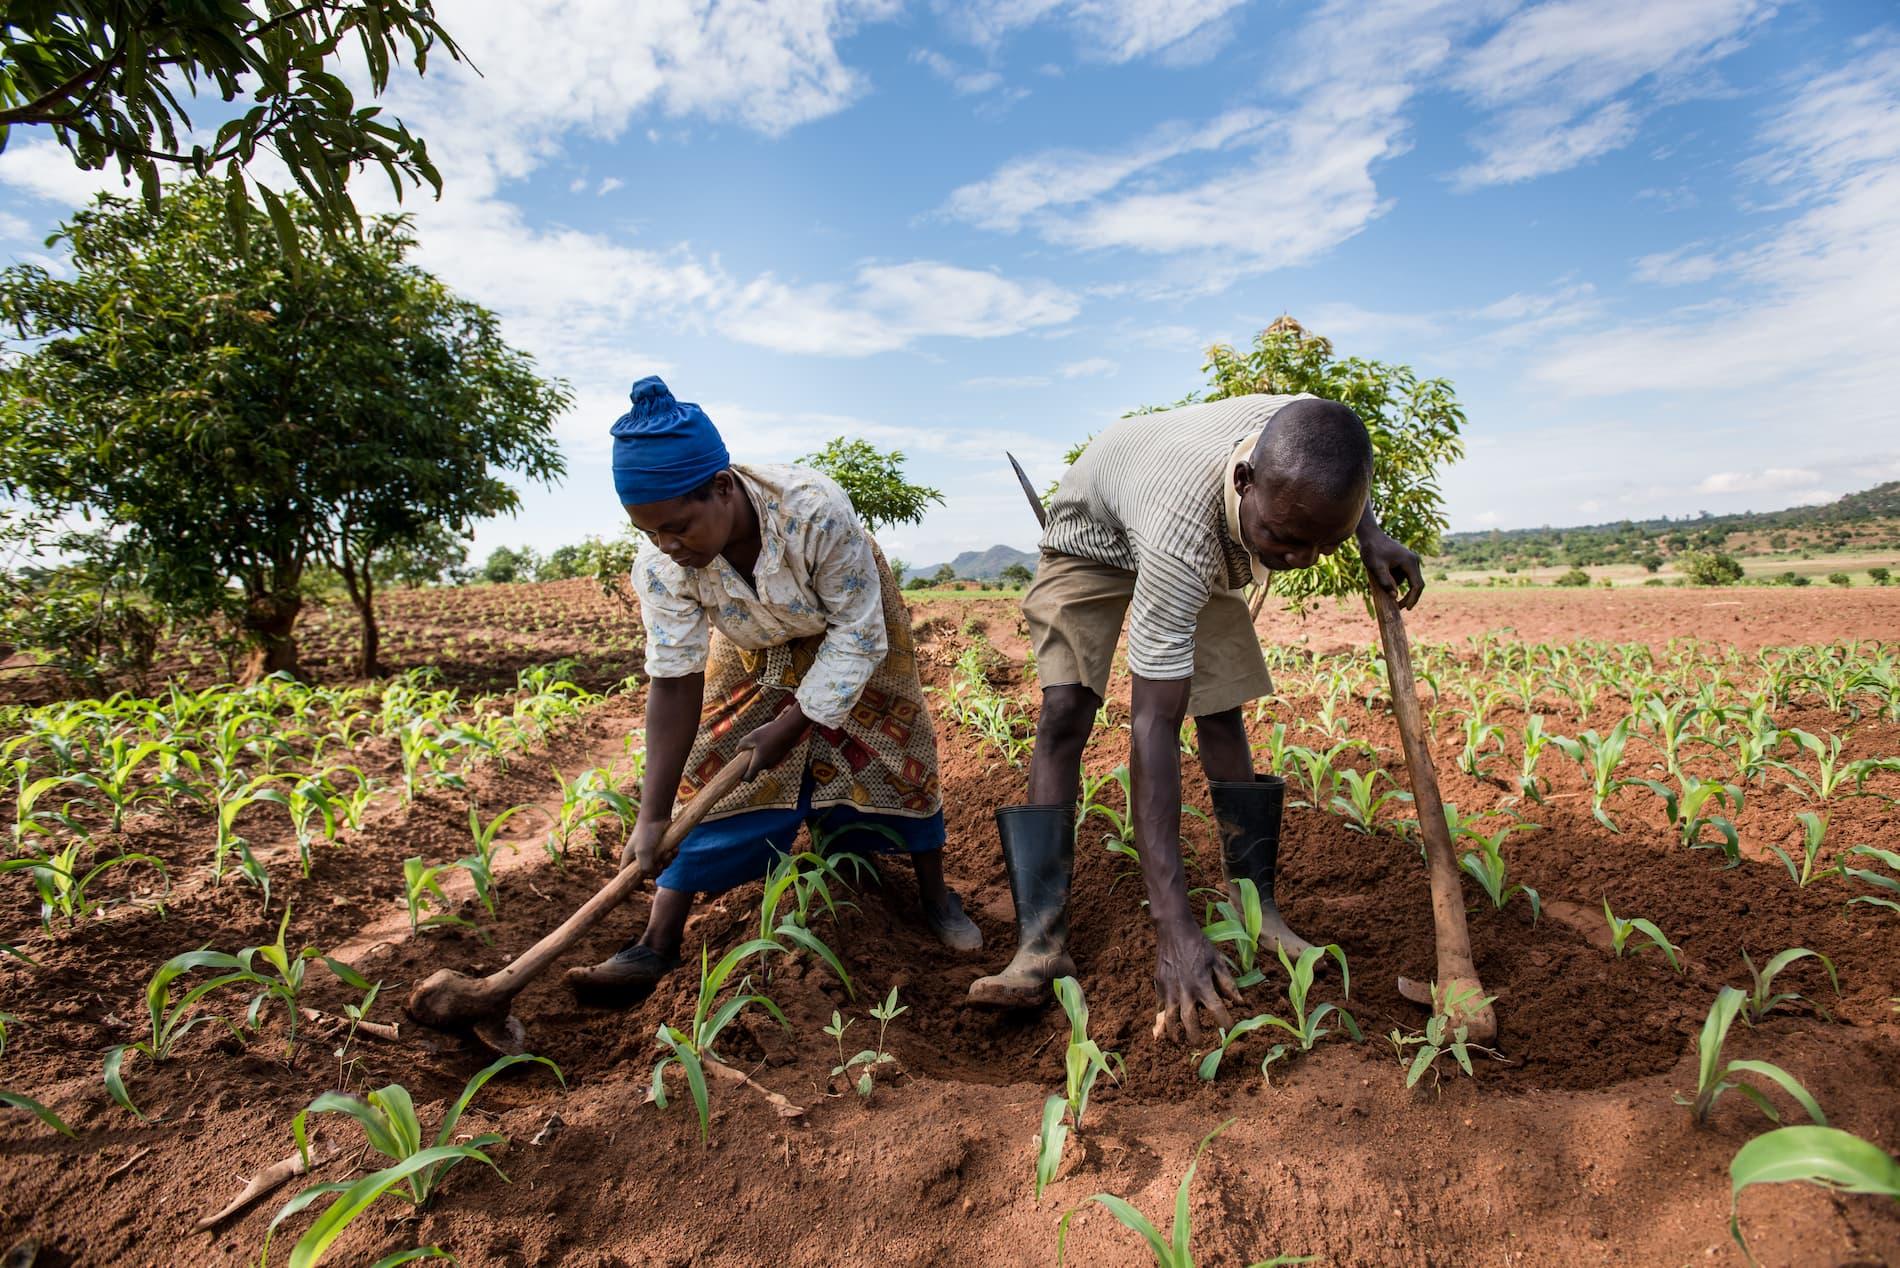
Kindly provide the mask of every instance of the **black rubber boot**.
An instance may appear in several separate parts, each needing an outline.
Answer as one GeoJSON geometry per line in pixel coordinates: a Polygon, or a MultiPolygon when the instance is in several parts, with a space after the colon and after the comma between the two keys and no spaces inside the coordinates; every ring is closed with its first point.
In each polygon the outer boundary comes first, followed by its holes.
{"type": "Polygon", "coordinates": [[[636,940],[594,967],[571,969],[565,976],[566,983],[580,1002],[597,1007],[617,1008],[630,1006],[646,999],[665,975],[679,967],[678,958],[664,956],[636,940]]]}
{"type": "Polygon", "coordinates": [[[1068,951],[1068,909],[1074,853],[1073,807],[1060,805],[1021,805],[998,809],[996,818],[1015,908],[1019,945],[1012,962],[999,974],[979,979],[970,986],[968,997],[972,1004],[1004,1008],[1041,1006],[1052,998],[1052,982],[1077,971],[1068,951]]]}
{"type": "Polygon", "coordinates": [[[1221,837],[1223,870],[1231,897],[1238,908],[1239,896],[1235,882],[1243,878],[1252,881],[1258,893],[1262,909],[1261,952],[1277,942],[1292,959],[1311,945],[1288,929],[1275,901],[1275,881],[1285,794],[1285,779],[1275,775],[1262,775],[1250,781],[1210,781],[1211,796],[1221,837]]]}

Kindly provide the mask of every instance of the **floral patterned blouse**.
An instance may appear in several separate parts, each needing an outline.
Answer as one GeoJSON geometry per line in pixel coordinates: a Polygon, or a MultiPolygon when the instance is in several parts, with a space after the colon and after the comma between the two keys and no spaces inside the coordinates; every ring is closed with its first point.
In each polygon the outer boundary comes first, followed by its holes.
{"type": "Polygon", "coordinates": [[[879,577],[869,538],[842,489],[822,472],[794,465],[732,466],[757,514],[763,541],[750,586],[722,555],[704,568],[683,568],[649,542],[637,553],[632,576],[647,634],[646,673],[657,678],[685,677],[707,668],[710,630],[714,628],[741,649],[759,650],[823,632],[824,639],[796,694],[803,712],[819,726],[838,727],[857,704],[867,682],[888,651],[879,577]]]}

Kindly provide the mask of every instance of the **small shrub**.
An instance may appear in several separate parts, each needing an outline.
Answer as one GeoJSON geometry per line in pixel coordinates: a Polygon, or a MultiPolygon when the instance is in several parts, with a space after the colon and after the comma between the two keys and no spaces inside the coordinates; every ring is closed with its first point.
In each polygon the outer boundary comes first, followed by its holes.
{"type": "Polygon", "coordinates": [[[1828,579],[1829,584],[1841,587],[1851,586],[1852,580],[1849,574],[1844,572],[1834,572],[1829,574],[1828,579]]]}
{"type": "Polygon", "coordinates": [[[1590,584],[1591,579],[1588,573],[1580,568],[1573,568],[1555,579],[1553,585],[1568,587],[1584,587],[1590,584]]]}
{"type": "Polygon", "coordinates": [[[1867,570],[1870,579],[1877,585],[1884,586],[1889,584],[1891,576],[1889,569],[1885,567],[1872,567],[1867,570]]]}
{"type": "Polygon", "coordinates": [[[1725,552],[1711,550],[1690,552],[1679,559],[1679,566],[1690,581],[1696,585],[1721,586],[1735,583],[1743,578],[1743,569],[1739,562],[1725,552]]]}

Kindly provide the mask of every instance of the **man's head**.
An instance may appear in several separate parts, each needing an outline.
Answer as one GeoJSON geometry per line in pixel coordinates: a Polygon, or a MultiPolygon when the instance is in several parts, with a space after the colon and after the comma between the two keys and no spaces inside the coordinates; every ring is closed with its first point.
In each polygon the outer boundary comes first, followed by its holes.
{"type": "Polygon", "coordinates": [[[664,553],[685,567],[704,567],[720,554],[743,526],[750,511],[744,493],[730,469],[727,447],[708,417],[696,404],[678,401],[659,378],[650,376],[635,383],[630,394],[631,408],[613,424],[613,473],[617,494],[634,524],[649,536],[664,553]]]}
{"type": "Polygon", "coordinates": [[[1273,414],[1249,460],[1237,463],[1230,475],[1239,494],[1239,517],[1243,545],[1272,570],[1308,568],[1352,537],[1366,505],[1372,472],[1372,447],[1365,425],[1350,408],[1337,402],[1312,398],[1293,401],[1273,414]]]}

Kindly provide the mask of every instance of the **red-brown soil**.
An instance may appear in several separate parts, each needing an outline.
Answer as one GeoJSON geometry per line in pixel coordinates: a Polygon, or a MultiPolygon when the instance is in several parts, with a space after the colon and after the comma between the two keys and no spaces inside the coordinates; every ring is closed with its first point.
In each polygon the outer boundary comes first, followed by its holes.
{"type": "MultiPolygon", "coordinates": [[[[951,876],[990,944],[972,958],[941,951],[909,917],[915,889],[901,863],[823,933],[847,961],[855,1000],[823,968],[783,960],[760,985],[786,1010],[789,1032],[755,1009],[726,1032],[722,1054],[809,1111],[789,1125],[752,1092],[715,1083],[711,1140],[703,1146],[683,1083],[666,1111],[644,1103],[658,1025],[690,1016],[696,984],[680,974],[627,1014],[578,1009],[551,974],[516,1001],[533,1049],[561,1065],[566,1091],[541,1072],[491,1082],[463,1129],[505,1133],[500,1175],[465,1163],[420,1216],[387,1198],[342,1239],[330,1262],[364,1264],[405,1247],[438,1243],[468,1264],[1050,1264],[1060,1215],[1100,1191],[1124,1196],[1164,1226],[1196,1141],[1231,1118],[1202,1161],[1191,1199],[1198,1263],[1243,1264],[1285,1253],[1334,1264],[1741,1263],[1727,1235],[1729,1157],[1767,1124],[1740,1096],[1726,1097],[1703,1128],[1670,1098],[1695,1086],[1695,1035],[1719,984],[1747,985],[1742,960],[1801,944],[1833,958],[1843,998],[1806,966],[1783,981],[1826,1004],[1832,1020],[1801,1004],[1731,1034],[1727,1053],[1775,1061],[1800,1078],[1836,1124],[1895,1151],[1900,1136],[1900,916],[1844,901],[1838,880],[1799,890],[1760,846],[1794,841],[1800,799],[1774,782],[1750,791],[1741,867],[1674,845],[1654,797],[1627,789],[1610,800],[1621,835],[1597,825],[1575,764],[1547,755],[1552,794],[1508,848],[1514,878],[1541,891],[1548,910],[1534,925],[1522,900],[1471,915],[1480,974],[1499,1000],[1501,1059],[1408,1092],[1386,1032],[1422,1024],[1393,981],[1432,973],[1430,908],[1416,848],[1391,831],[1369,838],[1312,809],[1290,811],[1279,896],[1292,926],[1345,947],[1364,1045],[1334,1039],[1259,1076],[1263,1032],[1240,1041],[1211,1085],[1194,1076],[1198,1052],[1150,1038],[1152,938],[1129,867],[1085,831],[1078,850],[1074,946],[1097,1040],[1128,1060],[1121,1085],[1102,1081],[1055,1184],[1034,1200],[1033,1141],[1044,1096],[1060,1089],[1066,1023],[1058,1009],[1006,1016],[965,1008],[966,984],[1006,960],[1014,932],[990,812],[1021,797],[1023,776],[972,735],[940,721],[951,876]],[[848,1052],[876,1038],[869,1003],[895,985],[908,1009],[888,1031],[898,1064],[867,1102],[830,1092],[832,1009],[855,1017],[848,1052]],[[1680,976],[1651,951],[1613,959],[1603,939],[1602,900],[1623,915],[1647,915],[1684,949],[1680,976]]],[[[205,1025],[162,1067],[135,1058],[128,1078],[149,1123],[111,1105],[99,1079],[103,1050],[143,1034],[142,984],[163,958],[207,944],[228,950],[271,938],[254,889],[229,882],[153,910],[125,905],[78,929],[42,934],[25,884],[0,889],[0,933],[40,963],[0,962],[0,1009],[12,1014],[0,1085],[38,1097],[78,1130],[70,1141],[13,1112],[0,1117],[0,1248],[30,1234],[48,1264],[252,1263],[286,1188],[212,1235],[190,1226],[291,1147],[290,1117],[341,1077],[330,1042],[311,1042],[286,1066],[279,1018],[246,1045],[205,1025]]],[[[293,942],[340,949],[385,990],[374,1015],[390,1022],[410,983],[438,967],[492,971],[554,925],[609,874],[581,851],[556,870],[525,825],[493,920],[465,901],[493,943],[460,929],[409,934],[401,903],[401,859],[466,854],[465,798],[432,791],[407,810],[390,804],[300,880],[276,820],[243,821],[293,909],[293,942]]],[[[1410,620],[1415,642],[1451,641],[1508,626],[1521,638],[1649,641],[1691,636],[1743,646],[1891,637],[1900,627],[1900,591],[1465,593],[1437,587],[1410,620]]],[[[1884,1200],[1775,1185],[1743,1197],[1744,1227],[1764,1264],[1900,1263],[1900,1212],[1884,1200]]],[[[550,763],[569,774],[616,759],[639,720],[638,695],[606,702],[539,753],[471,778],[484,810],[547,798],[550,763]]],[[[351,1089],[403,1083],[430,1129],[486,1055],[405,1022],[398,1042],[360,1041],[351,1089]]],[[[927,678],[938,683],[977,627],[1004,655],[998,681],[1034,710],[1015,605],[1001,599],[936,604],[916,612],[927,678]]],[[[1860,841],[1894,844],[1900,776],[1878,776],[1871,795],[1833,802],[1829,852],[1860,841]]],[[[126,837],[187,878],[210,854],[208,824],[153,814],[130,820],[126,837]]],[[[1365,645],[1371,623],[1350,607],[1307,617],[1263,616],[1263,637],[1323,652],[1365,645]]],[[[1119,1266],[1151,1262],[1137,1238],[1092,1204],[1074,1216],[1070,1263],[1119,1266]]],[[[756,928],[758,885],[701,904],[687,947],[726,948],[756,928]]],[[[553,613],[495,612],[526,663],[583,650],[553,613]]],[[[1435,742],[1446,799],[1468,810],[1502,801],[1503,785],[1462,775],[1449,728],[1435,742]]],[[[1352,705],[1349,726],[1403,776],[1388,713],[1352,705]]],[[[1900,754],[1900,726],[1869,718],[1850,728],[1848,757],[1900,754]]],[[[1219,860],[1198,820],[1187,821],[1190,881],[1216,882],[1219,860]]],[[[571,959],[598,959],[638,924],[638,910],[610,918],[571,959]]],[[[1098,731],[1085,760],[1094,774],[1127,760],[1126,731],[1098,731]]],[[[1849,723],[1806,700],[1783,712],[1783,724],[1841,733],[1849,723]]],[[[466,602],[410,639],[417,647],[481,616],[466,602]]],[[[315,967],[310,1001],[333,1013],[351,996],[315,967]]],[[[1279,970],[1248,993],[1255,1010],[1286,1011],[1279,970]]],[[[1264,720],[1298,728],[1314,700],[1275,700],[1264,720]]],[[[318,1179],[370,1169],[353,1146],[318,1179]]],[[[1548,721],[1566,735],[1591,725],[1552,705],[1548,721]]],[[[1205,809],[1205,785],[1188,761],[1187,799],[1205,809]]],[[[1639,738],[1626,759],[1633,772],[1654,756],[1639,738]]],[[[458,680],[482,683],[477,652],[458,680]]]]}

